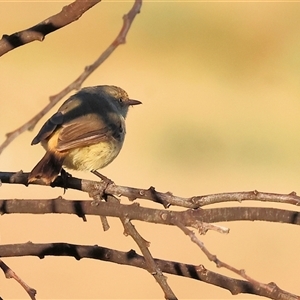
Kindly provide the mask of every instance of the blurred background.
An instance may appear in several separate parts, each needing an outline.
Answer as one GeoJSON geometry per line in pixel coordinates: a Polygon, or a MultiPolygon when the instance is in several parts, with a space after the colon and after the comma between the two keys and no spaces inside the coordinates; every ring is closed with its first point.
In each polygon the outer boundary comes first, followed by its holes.
{"type": "MultiPolygon", "coordinates": [[[[185,197],[214,193],[255,190],[278,193],[299,192],[300,174],[300,119],[300,37],[300,3],[205,3],[199,2],[149,1],[144,3],[129,32],[126,44],[119,47],[102,66],[85,81],[83,86],[111,84],[124,88],[132,98],[141,100],[144,105],[132,108],[127,119],[127,135],[123,149],[117,159],[101,172],[118,184],[144,188],[154,185],[157,190],[185,197]]],[[[0,142],[4,141],[6,133],[15,129],[27,121],[47,104],[50,96],[60,92],[97,58],[116,37],[122,25],[122,17],[132,7],[133,1],[103,1],[87,12],[76,22],[47,36],[43,42],[34,42],[10,52],[0,58],[1,99],[0,142]]],[[[47,257],[42,260],[35,257],[5,258],[6,263],[31,286],[38,290],[38,299],[163,299],[163,294],[156,282],[146,271],[99,261],[59,257],[47,257]]],[[[230,228],[230,235],[222,235],[212,232],[200,237],[210,251],[224,261],[236,267],[245,269],[248,275],[264,283],[274,281],[283,289],[299,295],[299,228],[291,225],[256,222],[232,222],[220,224],[230,228]]],[[[120,220],[108,219],[112,229],[103,233],[99,217],[89,217],[85,224],[77,216],[51,215],[5,215],[0,217],[0,243],[5,244],[31,241],[35,243],[66,242],[88,245],[96,244],[125,251],[138,248],[130,237],[124,237],[120,220]]],[[[194,264],[202,264],[208,269],[235,277],[232,273],[216,268],[179,229],[134,222],[143,237],[152,243],[150,249],[154,257],[194,264]]],[[[30,27],[58,12],[69,2],[56,1],[18,2],[2,1],[0,5],[0,22],[1,34],[10,34],[30,27]]],[[[61,103],[40,121],[33,131],[22,134],[0,155],[0,171],[30,171],[45,152],[40,146],[30,146],[31,141],[45,120],[56,111],[61,103]]],[[[196,281],[166,274],[170,285],[179,299],[253,299],[257,297],[246,295],[231,296],[228,291],[196,281]]],[[[3,184],[0,190],[1,199],[42,199],[63,196],[68,199],[89,199],[84,193],[68,190],[64,196],[62,190],[43,187],[8,185],[3,184]]],[[[0,280],[2,299],[28,299],[27,295],[18,284],[2,275],[0,280]]],[[[239,204],[230,202],[230,206],[265,206],[296,210],[292,206],[253,202],[244,202],[239,204]]],[[[71,172],[75,176],[90,179],[97,179],[89,173],[71,172]]],[[[139,201],[143,205],[162,208],[148,202],[139,201]]],[[[129,203],[125,198],[122,203],[129,203]]]]}

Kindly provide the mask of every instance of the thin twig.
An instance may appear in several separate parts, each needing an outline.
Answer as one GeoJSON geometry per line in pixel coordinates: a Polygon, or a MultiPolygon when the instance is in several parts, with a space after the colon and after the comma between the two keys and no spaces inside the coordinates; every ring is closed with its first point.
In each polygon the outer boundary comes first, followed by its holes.
{"type": "MultiPolygon", "coordinates": [[[[86,67],[82,73],[82,74],[59,93],[55,95],[50,97],[50,102],[38,113],[31,119],[23,125],[13,131],[6,134],[6,138],[4,142],[0,145],[0,153],[17,137],[24,132],[28,130],[32,130],[38,121],[53,107],[64,97],[73,90],[78,90],[81,86],[85,79],[91,75],[113,52],[118,46],[125,43],[128,32],[135,17],[139,13],[142,4],[142,0],[135,0],[134,4],[130,11],[123,17],[123,25],[118,35],[112,43],[99,57],[94,63],[86,67]]],[[[83,0],[77,0],[79,3],[83,0]]],[[[89,1],[85,0],[84,3],[89,1]]]]}
{"type": "MultiPolygon", "coordinates": [[[[140,249],[145,259],[148,271],[153,276],[164,292],[165,296],[165,299],[170,300],[176,300],[177,298],[168,284],[166,278],[160,269],[155,262],[151,254],[149,249],[150,243],[145,240],[142,237],[136,229],[132,224],[130,220],[127,216],[122,214],[120,218],[124,228],[124,235],[130,235],[136,243],[140,249]]],[[[108,202],[110,203],[119,204],[119,202],[116,198],[112,196],[108,196],[108,202]]],[[[135,206],[139,206],[136,202],[135,206]]]]}
{"type": "Polygon", "coordinates": [[[32,300],[35,300],[36,290],[32,288],[21,279],[15,272],[0,259],[0,267],[4,273],[6,277],[6,278],[10,279],[11,278],[15,279],[25,290],[28,294],[32,300]]]}
{"type": "Polygon", "coordinates": [[[46,35],[55,31],[79,19],[82,15],[84,13],[102,0],[76,0],[70,4],[63,7],[62,11],[57,14],[52,16],[45,20],[32,27],[16,33],[9,35],[4,35],[0,41],[0,56],[16,48],[24,45],[31,42],[36,41],[43,41],[46,35]]]}
{"type": "Polygon", "coordinates": [[[190,237],[191,241],[197,245],[207,257],[209,260],[214,262],[218,268],[222,267],[227,269],[231,271],[245,279],[255,286],[256,286],[257,289],[263,289],[268,293],[272,293],[277,289],[278,289],[277,285],[275,283],[267,284],[262,283],[255,280],[246,274],[245,270],[242,269],[240,270],[218,259],[219,258],[215,255],[211,254],[202,241],[199,240],[199,239],[193,231],[189,229],[181,223],[177,221],[174,220],[175,225],[177,225],[186,235],[190,237]]]}
{"type": "Polygon", "coordinates": [[[228,234],[230,230],[229,229],[229,228],[224,226],[218,225],[213,224],[201,221],[195,221],[197,222],[190,227],[197,228],[199,233],[204,235],[205,234],[210,230],[212,230],[218,232],[222,234],[228,234]]]}
{"type": "MultiPolygon", "coordinates": [[[[103,231],[108,231],[110,227],[109,223],[108,222],[107,217],[103,215],[100,215],[100,219],[102,226],[103,231]]],[[[93,205],[97,206],[100,201],[102,201],[102,193],[100,193],[98,194],[93,196],[94,201],[92,202],[92,206],[93,205]]]]}

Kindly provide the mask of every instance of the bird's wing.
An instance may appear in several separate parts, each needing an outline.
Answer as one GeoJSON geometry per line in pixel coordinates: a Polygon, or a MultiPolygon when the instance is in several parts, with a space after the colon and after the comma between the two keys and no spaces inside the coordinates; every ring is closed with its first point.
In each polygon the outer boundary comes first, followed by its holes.
{"type": "Polygon", "coordinates": [[[81,116],[65,124],[62,124],[61,128],[59,131],[57,149],[59,151],[64,151],[75,148],[88,146],[102,142],[107,140],[110,138],[115,138],[117,139],[124,130],[124,123],[122,119],[116,120],[108,126],[96,114],[91,114],[87,115],[81,116]]]}
{"type": "Polygon", "coordinates": [[[55,113],[51,118],[46,121],[46,122],[42,127],[37,135],[32,141],[31,145],[35,145],[49,137],[55,130],[57,127],[63,123],[63,116],[62,112],[58,111],[60,112],[55,113]]]}

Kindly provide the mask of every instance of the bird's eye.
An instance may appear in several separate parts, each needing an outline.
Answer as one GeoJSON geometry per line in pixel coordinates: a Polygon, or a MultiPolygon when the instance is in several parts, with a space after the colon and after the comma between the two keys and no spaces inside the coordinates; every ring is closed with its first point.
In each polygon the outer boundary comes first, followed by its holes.
{"type": "Polygon", "coordinates": [[[121,98],[118,99],[119,103],[123,103],[123,99],[121,98]]]}

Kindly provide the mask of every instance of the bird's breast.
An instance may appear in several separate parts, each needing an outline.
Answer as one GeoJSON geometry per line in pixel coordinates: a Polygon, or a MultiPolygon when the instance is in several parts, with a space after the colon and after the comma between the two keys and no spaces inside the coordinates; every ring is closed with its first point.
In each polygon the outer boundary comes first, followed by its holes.
{"type": "Polygon", "coordinates": [[[123,141],[110,140],[112,141],[106,141],[96,144],[84,147],[74,149],[70,150],[64,161],[63,165],[68,168],[82,171],[86,171],[97,170],[102,168],[106,166],[110,163],[116,158],[120,151],[122,147],[123,141]]]}

